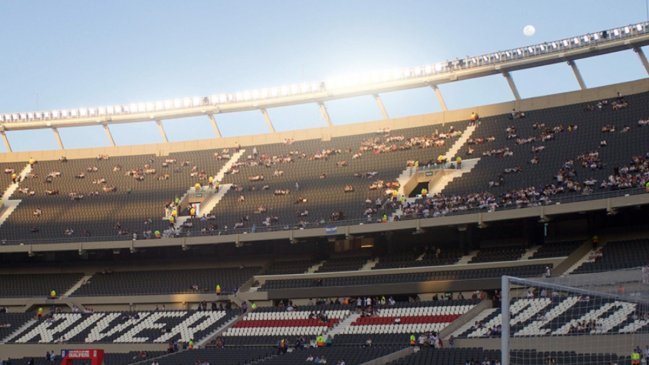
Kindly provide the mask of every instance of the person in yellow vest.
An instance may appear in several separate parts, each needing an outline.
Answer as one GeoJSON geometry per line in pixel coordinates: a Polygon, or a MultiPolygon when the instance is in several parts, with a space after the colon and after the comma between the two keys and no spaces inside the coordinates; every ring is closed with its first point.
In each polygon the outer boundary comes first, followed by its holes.
{"type": "Polygon", "coordinates": [[[324,347],[326,346],[326,342],[325,339],[323,335],[318,335],[316,339],[316,346],[320,348],[320,347],[324,347]]]}
{"type": "Polygon", "coordinates": [[[175,218],[178,216],[178,212],[177,208],[174,208],[171,213],[171,216],[175,218]]]}
{"type": "Polygon", "coordinates": [[[55,299],[57,298],[57,294],[55,290],[53,288],[50,292],[50,299],[55,299]]]}
{"type": "Polygon", "coordinates": [[[256,303],[254,302],[252,302],[250,307],[251,309],[251,311],[255,311],[257,307],[256,303]]]}
{"type": "Polygon", "coordinates": [[[392,195],[392,199],[395,203],[398,199],[398,192],[397,190],[393,190],[392,195]]]}
{"type": "Polygon", "coordinates": [[[32,168],[33,166],[36,162],[36,160],[34,158],[30,157],[28,161],[28,163],[32,168]]]}
{"type": "Polygon", "coordinates": [[[383,214],[382,221],[382,223],[386,223],[388,222],[388,218],[387,214],[383,214]]]}
{"type": "Polygon", "coordinates": [[[161,238],[161,234],[159,230],[156,230],[154,233],[154,237],[158,239],[161,238]]]}
{"type": "Polygon", "coordinates": [[[414,164],[414,171],[417,172],[419,167],[419,160],[416,160],[414,164]]]}
{"type": "Polygon", "coordinates": [[[457,156],[456,159],[456,168],[459,169],[461,168],[462,160],[463,159],[459,156],[457,156]]]}
{"type": "Polygon", "coordinates": [[[214,178],[213,176],[209,176],[208,179],[208,183],[210,188],[213,188],[214,182],[214,178]]]}
{"type": "Polygon", "coordinates": [[[12,183],[16,183],[17,181],[17,175],[15,172],[11,174],[11,177],[12,183]]]}
{"type": "Polygon", "coordinates": [[[278,344],[277,352],[278,356],[280,354],[286,353],[288,349],[287,342],[285,338],[281,338],[278,344]]]}
{"type": "Polygon", "coordinates": [[[175,221],[176,221],[175,217],[172,212],[172,214],[169,218],[169,222],[170,226],[174,226],[175,225],[175,221]]]}
{"type": "Polygon", "coordinates": [[[214,186],[215,191],[218,193],[220,187],[220,183],[217,181],[215,181],[214,186]]]}
{"type": "Polygon", "coordinates": [[[40,306],[37,310],[37,316],[38,318],[42,318],[43,314],[43,308],[41,307],[40,306]]]}
{"type": "Polygon", "coordinates": [[[220,295],[222,290],[220,284],[217,284],[216,287],[216,294],[219,295],[220,295]]]}
{"type": "Polygon", "coordinates": [[[409,338],[409,342],[410,346],[416,346],[416,338],[414,334],[411,334],[409,338]]]}
{"type": "Polygon", "coordinates": [[[201,185],[200,183],[196,183],[194,186],[195,191],[200,191],[201,189],[201,185]]]}
{"type": "Polygon", "coordinates": [[[194,342],[193,339],[190,339],[188,343],[188,349],[191,350],[192,350],[194,346],[194,342]]]}
{"type": "Polygon", "coordinates": [[[479,119],[479,115],[477,113],[473,112],[472,112],[469,119],[471,125],[475,124],[479,119]]]}
{"type": "Polygon", "coordinates": [[[196,217],[196,208],[192,206],[190,209],[190,216],[192,219],[196,217]]]}
{"type": "Polygon", "coordinates": [[[426,198],[428,191],[428,189],[426,188],[422,188],[421,192],[421,196],[424,198],[426,198]]]}
{"type": "Polygon", "coordinates": [[[631,354],[631,365],[640,365],[641,360],[641,356],[639,351],[636,349],[634,349],[631,354]]]}
{"type": "Polygon", "coordinates": [[[441,154],[439,156],[438,154],[437,160],[437,164],[443,164],[445,161],[445,156],[441,154]]]}

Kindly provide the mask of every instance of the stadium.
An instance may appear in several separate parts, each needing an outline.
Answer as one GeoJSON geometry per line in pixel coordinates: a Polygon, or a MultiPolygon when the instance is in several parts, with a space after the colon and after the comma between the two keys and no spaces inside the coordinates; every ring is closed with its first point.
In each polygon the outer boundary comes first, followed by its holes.
{"type": "MultiPolygon", "coordinates": [[[[0,364],[225,364],[390,364],[394,365],[625,364],[639,365],[649,358],[649,163],[649,63],[645,54],[649,39],[649,21],[640,21],[517,46],[415,66],[357,73],[282,86],[89,107],[0,111],[2,202],[0,226],[0,364]],[[639,78],[590,87],[579,62],[622,53],[630,55],[643,73],[639,78]],[[578,89],[523,98],[516,80],[517,73],[557,66],[565,68],[578,89]],[[498,77],[508,95],[506,101],[453,108],[443,87],[498,77]],[[392,116],[385,94],[424,89],[439,111],[392,116]],[[337,101],[367,98],[380,118],[339,124],[330,109],[337,101]],[[275,110],[311,105],[323,124],[318,127],[277,128],[275,110]],[[114,130],[147,122],[160,138],[158,143],[120,144],[114,130]],[[207,125],[203,138],[174,141],[168,122],[196,117],[207,125]],[[265,129],[234,135],[223,133],[229,114],[259,117],[265,129]],[[98,132],[103,145],[70,149],[63,131],[76,128],[98,132]],[[54,149],[15,149],[27,133],[44,133],[55,142],[54,149]]],[[[535,34],[528,25],[524,36],[535,34]]]]}

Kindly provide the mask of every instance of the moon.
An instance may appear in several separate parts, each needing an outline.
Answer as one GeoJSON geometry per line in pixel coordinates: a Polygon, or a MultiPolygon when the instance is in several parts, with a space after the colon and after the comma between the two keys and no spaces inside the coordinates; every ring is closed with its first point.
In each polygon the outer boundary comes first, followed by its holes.
{"type": "Polygon", "coordinates": [[[536,31],[535,27],[532,25],[526,25],[523,29],[523,34],[526,36],[530,37],[534,35],[536,31]]]}

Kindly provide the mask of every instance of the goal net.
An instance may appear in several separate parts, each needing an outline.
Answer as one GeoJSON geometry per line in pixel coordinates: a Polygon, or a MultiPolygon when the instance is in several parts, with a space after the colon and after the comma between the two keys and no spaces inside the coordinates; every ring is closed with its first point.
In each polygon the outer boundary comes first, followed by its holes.
{"type": "MultiPolygon", "coordinates": [[[[566,277],[535,279],[526,279],[506,276],[502,278],[500,317],[495,312],[491,332],[494,337],[501,336],[502,365],[582,365],[632,364],[633,351],[639,351],[640,357],[649,344],[649,287],[646,268],[633,269],[592,274],[570,275],[566,277]]],[[[643,365],[649,360],[642,359],[643,365]]]]}

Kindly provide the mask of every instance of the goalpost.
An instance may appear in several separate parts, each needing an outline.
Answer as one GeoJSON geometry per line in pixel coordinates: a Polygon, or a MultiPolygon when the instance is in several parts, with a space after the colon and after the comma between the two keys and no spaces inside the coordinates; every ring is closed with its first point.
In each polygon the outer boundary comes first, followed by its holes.
{"type": "Polygon", "coordinates": [[[484,319],[484,326],[491,338],[500,335],[501,365],[589,365],[632,364],[632,353],[638,349],[641,356],[649,343],[649,267],[601,273],[572,275],[566,277],[530,279],[502,276],[500,312],[484,319]]]}

